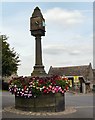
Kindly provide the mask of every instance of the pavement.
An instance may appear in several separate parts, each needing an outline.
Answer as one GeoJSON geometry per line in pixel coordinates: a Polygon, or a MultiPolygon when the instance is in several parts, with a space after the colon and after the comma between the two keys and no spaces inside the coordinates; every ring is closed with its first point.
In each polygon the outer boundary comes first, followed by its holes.
{"type": "Polygon", "coordinates": [[[70,108],[73,108],[77,111],[66,114],[57,114],[55,117],[55,114],[51,115],[45,115],[45,116],[41,114],[42,115],[37,116],[36,114],[32,115],[34,114],[30,115],[32,114],[25,115],[27,114],[20,114],[20,113],[18,114],[15,112],[10,111],[6,110],[4,110],[11,106],[14,106],[15,102],[15,98],[13,94],[12,96],[9,92],[3,91],[5,92],[2,92],[2,116],[3,120],[5,118],[23,118],[21,119],[28,118],[78,118],[76,119],[81,118],[93,118],[93,94],[89,93],[91,94],[74,94],[69,92],[65,94],[65,101],[66,109],[68,108],[72,109],[70,108]]]}

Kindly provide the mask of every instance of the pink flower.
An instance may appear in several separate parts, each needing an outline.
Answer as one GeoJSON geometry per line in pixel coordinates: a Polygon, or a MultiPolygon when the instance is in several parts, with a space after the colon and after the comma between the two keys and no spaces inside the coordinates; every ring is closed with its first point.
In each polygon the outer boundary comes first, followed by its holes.
{"type": "Polygon", "coordinates": [[[53,91],[55,88],[55,86],[53,86],[52,89],[53,91]]]}
{"type": "Polygon", "coordinates": [[[55,90],[52,90],[52,93],[55,93],[55,90]]]}
{"type": "Polygon", "coordinates": [[[14,89],[14,93],[15,92],[18,90],[14,89]]]}
{"type": "Polygon", "coordinates": [[[50,86],[49,84],[49,88],[52,88],[51,84],[50,86]]]}
{"type": "Polygon", "coordinates": [[[60,92],[62,92],[62,88],[61,87],[60,92]]]}
{"type": "Polygon", "coordinates": [[[25,93],[20,94],[23,96],[24,94],[25,93]]]}
{"type": "Polygon", "coordinates": [[[64,90],[61,92],[64,93],[64,90]]]}
{"type": "Polygon", "coordinates": [[[32,96],[32,94],[28,94],[28,98],[32,96]]]}

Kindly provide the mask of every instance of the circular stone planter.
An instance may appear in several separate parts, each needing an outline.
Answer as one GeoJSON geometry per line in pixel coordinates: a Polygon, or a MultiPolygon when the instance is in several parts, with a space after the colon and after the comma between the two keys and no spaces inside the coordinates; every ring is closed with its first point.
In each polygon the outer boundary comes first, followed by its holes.
{"type": "Polygon", "coordinates": [[[34,98],[27,98],[16,96],[15,97],[15,108],[18,109],[26,111],[39,112],[43,111],[50,112],[57,112],[64,111],[65,109],[65,94],[63,95],[59,93],[55,93],[57,94],[48,94],[46,95],[42,94],[41,96],[34,98]]]}

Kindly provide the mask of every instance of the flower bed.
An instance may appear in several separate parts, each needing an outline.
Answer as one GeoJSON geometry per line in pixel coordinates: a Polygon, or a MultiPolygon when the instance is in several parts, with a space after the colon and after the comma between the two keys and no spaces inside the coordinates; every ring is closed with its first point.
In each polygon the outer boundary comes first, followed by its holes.
{"type": "Polygon", "coordinates": [[[28,98],[32,98],[37,97],[43,94],[46,94],[44,95],[51,93],[56,94],[54,93],[59,93],[64,94],[68,89],[69,91],[69,82],[67,78],[66,77],[58,76],[54,76],[50,77],[18,77],[12,78],[14,79],[10,81],[9,84],[9,91],[16,96],[18,96],[28,98]]]}
{"type": "Polygon", "coordinates": [[[69,82],[67,78],[65,77],[57,76],[53,76],[51,77],[20,77],[12,78],[14,79],[9,82],[9,91],[13,94],[15,95],[15,107],[16,109],[20,109],[26,111],[38,112],[43,111],[51,112],[64,111],[65,109],[65,94],[64,94],[69,88],[69,82]]]}

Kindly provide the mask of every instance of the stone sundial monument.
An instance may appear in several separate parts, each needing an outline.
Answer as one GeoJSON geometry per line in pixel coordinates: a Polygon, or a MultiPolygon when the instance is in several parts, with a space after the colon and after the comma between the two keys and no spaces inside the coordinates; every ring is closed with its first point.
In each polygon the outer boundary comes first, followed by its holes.
{"type": "Polygon", "coordinates": [[[44,19],[42,14],[39,8],[37,6],[34,10],[34,11],[31,18],[30,19],[30,27],[31,35],[35,37],[35,64],[33,72],[32,71],[31,76],[45,76],[46,74],[45,69],[44,71],[44,67],[42,61],[42,51],[41,40],[41,36],[45,36],[45,19],[44,19]]]}

